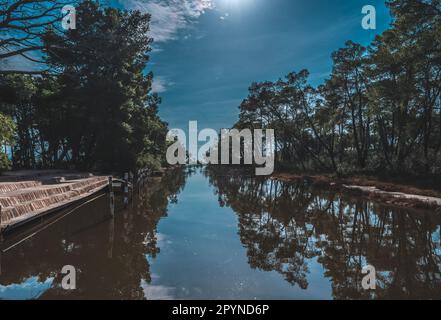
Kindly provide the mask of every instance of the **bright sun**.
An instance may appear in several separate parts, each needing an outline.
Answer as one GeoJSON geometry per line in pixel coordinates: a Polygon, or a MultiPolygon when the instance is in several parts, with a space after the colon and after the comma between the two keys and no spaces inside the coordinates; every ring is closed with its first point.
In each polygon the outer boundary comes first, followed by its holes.
{"type": "Polygon", "coordinates": [[[231,7],[236,7],[243,6],[249,3],[252,0],[218,0],[223,6],[233,8],[231,7]]]}

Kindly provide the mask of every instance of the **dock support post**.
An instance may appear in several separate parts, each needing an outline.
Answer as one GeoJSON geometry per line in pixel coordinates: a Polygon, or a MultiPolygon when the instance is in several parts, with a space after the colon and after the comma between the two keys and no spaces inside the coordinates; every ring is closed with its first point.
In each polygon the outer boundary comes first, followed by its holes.
{"type": "Polygon", "coordinates": [[[3,236],[1,223],[2,217],[2,207],[0,204],[0,277],[2,274],[2,259],[3,243],[3,236]]]}
{"type": "Polygon", "coordinates": [[[109,241],[108,254],[108,258],[113,258],[113,250],[114,242],[115,224],[115,218],[113,215],[109,222],[109,241]]]}
{"type": "Polygon", "coordinates": [[[126,172],[124,175],[124,205],[127,206],[128,204],[129,199],[128,198],[129,189],[128,184],[129,174],[126,172]]]}
{"type": "Polygon", "coordinates": [[[2,219],[2,207],[0,204],[0,245],[3,240],[3,232],[1,223],[2,219]]]}
{"type": "Polygon", "coordinates": [[[109,179],[109,200],[110,212],[112,217],[114,216],[115,206],[115,199],[113,189],[113,177],[111,176],[107,179],[109,179]]]}
{"type": "Polygon", "coordinates": [[[129,193],[130,199],[130,201],[132,205],[132,209],[134,205],[134,196],[135,192],[134,188],[135,186],[134,175],[130,170],[129,177],[129,181],[131,184],[131,189],[129,190],[130,194],[129,193]]]}
{"type": "Polygon", "coordinates": [[[142,176],[142,171],[140,170],[139,169],[137,176],[137,183],[138,195],[138,199],[141,193],[142,176]]]}

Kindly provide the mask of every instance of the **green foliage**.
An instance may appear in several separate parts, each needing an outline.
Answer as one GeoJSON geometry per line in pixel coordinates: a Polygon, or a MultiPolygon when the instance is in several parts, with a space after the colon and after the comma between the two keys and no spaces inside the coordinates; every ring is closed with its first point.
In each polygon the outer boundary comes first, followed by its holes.
{"type": "Polygon", "coordinates": [[[11,163],[6,154],[3,150],[3,146],[9,145],[13,144],[14,140],[15,130],[15,125],[11,118],[4,115],[0,112],[0,172],[7,170],[11,168],[11,163]]]}
{"type": "Polygon", "coordinates": [[[51,48],[45,58],[52,73],[37,77],[18,75],[3,76],[0,82],[1,89],[5,92],[0,102],[0,108],[12,116],[17,123],[18,139],[14,154],[14,165],[18,168],[35,168],[74,167],[78,169],[96,170],[109,172],[135,170],[140,167],[148,165],[160,165],[165,154],[167,126],[158,116],[159,97],[150,93],[153,77],[151,73],[145,74],[150,48],[151,39],[148,35],[150,16],[137,11],[127,12],[112,8],[102,8],[94,1],[84,1],[76,7],[77,15],[77,29],[62,33],[58,33],[48,30],[43,37],[44,46],[51,48]]]}
{"type": "Polygon", "coordinates": [[[25,168],[31,168],[35,161],[37,138],[36,122],[35,115],[36,107],[33,102],[34,97],[37,90],[38,83],[32,76],[22,75],[8,75],[1,77],[0,87],[1,91],[6,93],[1,97],[0,106],[0,110],[12,118],[16,125],[16,140],[14,146],[13,160],[14,167],[25,168]]]}
{"type": "Polygon", "coordinates": [[[3,145],[7,144],[11,144],[14,142],[15,126],[15,125],[12,119],[0,113],[0,144],[3,145]]]}
{"type": "Polygon", "coordinates": [[[2,151],[0,153],[0,173],[4,171],[9,170],[11,167],[11,162],[8,158],[6,154],[2,151]]]}
{"type": "Polygon", "coordinates": [[[333,53],[333,71],[325,83],[317,88],[308,85],[308,72],[304,70],[298,73],[293,72],[275,82],[254,83],[250,88],[248,98],[243,101],[237,127],[275,128],[277,140],[278,167],[302,170],[335,172],[339,173],[372,172],[378,173],[382,171],[424,174],[440,174],[441,128],[441,2],[437,0],[427,1],[415,0],[387,1],[394,19],[392,27],[380,36],[367,48],[348,40],[345,47],[333,53]]]}

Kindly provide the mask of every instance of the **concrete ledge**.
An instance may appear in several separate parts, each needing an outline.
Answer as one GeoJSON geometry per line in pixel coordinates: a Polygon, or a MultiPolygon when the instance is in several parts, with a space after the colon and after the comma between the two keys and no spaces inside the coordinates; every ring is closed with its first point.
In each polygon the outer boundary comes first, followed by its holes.
{"type": "Polygon", "coordinates": [[[0,203],[1,209],[0,228],[4,229],[19,224],[21,225],[27,221],[43,215],[47,212],[56,210],[59,208],[68,206],[69,204],[90,196],[104,189],[108,186],[109,181],[107,176],[95,176],[88,174],[67,173],[63,175],[53,175],[52,171],[50,175],[41,175],[36,179],[27,181],[11,182],[0,182],[0,203]]]}

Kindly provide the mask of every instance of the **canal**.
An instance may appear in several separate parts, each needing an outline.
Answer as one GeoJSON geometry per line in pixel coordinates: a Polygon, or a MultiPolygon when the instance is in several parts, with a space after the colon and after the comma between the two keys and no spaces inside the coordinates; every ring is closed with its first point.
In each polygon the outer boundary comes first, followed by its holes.
{"type": "Polygon", "coordinates": [[[125,209],[119,198],[115,218],[111,217],[107,195],[101,196],[43,227],[20,231],[23,236],[11,236],[2,243],[0,285],[0,299],[374,299],[441,298],[441,213],[409,210],[381,205],[360,197],[312,187],[308,182],[290,183],[250,177],[238,174],[225,174],[204,168],[168,171],[163,178],[151,178],[144,188],[136,191],[133,202],[125,209]],[[72,265],[76,271],[76,290],[64,290],[61,285],[63,276],[61,272],[64,265],[72,265]],[[362,270],[367,264],[376,268],[376,290],[364,290],[362,284],[363,275],[362,270]]]}

